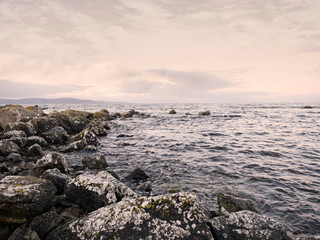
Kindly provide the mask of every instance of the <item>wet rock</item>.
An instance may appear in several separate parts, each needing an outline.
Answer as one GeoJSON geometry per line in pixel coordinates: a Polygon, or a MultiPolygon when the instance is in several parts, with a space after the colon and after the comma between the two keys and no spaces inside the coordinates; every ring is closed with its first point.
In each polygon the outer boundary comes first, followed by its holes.
{"type": "Polygon", "coordinates": [[[243,210],[248,210],[254,212],[259,213],[259,211],[255,203],[250,199],[245,199],[236,197],[229,195],[222,194],[218,194],[218,204],[220,212],[223,207],[227,212],[235,212],[243,210]]]}
{"type": "Polygon", "coordinates": [[[33,169],[36,173],[40,175],[45,171],[49,169],[53,169],[55,168],[59,169],[60,172],[64,173],[68,173],[68,166],[66,161],[64,157],[60,154],[56,152],[50,152],[50,153],[46,155],[40,159],[36,162],[33,169]]]}
{"type": "Polygon", "coordinates": [[[104,123],[98,120],[93,120],[87,125],[89,126],[87,126],[89,130],[93,132],[96,136],[105,136],[107,135],[107,131],[104,126],[104,123]]]}
{"type": "Polygon", "coordinates": [[[229,214],[225,216],[216,217],[208,221],[211,228],[212,233],[215,239],[228,240],[258,239],[261,240],[273,240],[277,239],[282,240],[286,239],[286,232],[284,228],[281,224],[270,218],[266,216],[261,215],[251,211],[243,210],[244,211],[234,212],[229,214]]]}
{"type": "Polygon", "coordinates": [[[43,178],[49,180],[54,184],[57,189],[57,194],[62,194],[64,191],[65,186],[70,179],[71,181],[71,178],[66,174],[62,173],[56,168],[52,169],[49,169],[44,172],[41,176],[41,178],[43,178]]]}
{"type": "Polygon", "coordinates": [[[88,152],[92,152],[97,151],[97,147],[93,145],[89,145],[85,146],[84,150],[88,152]]]}
{"type": "Polygon", "coordinates": [[[139,186],[139,190],[147,192],[151,192],[152,190],[152,185],[151,181],[148,181],[143,183],[139,186]]]}
{"type": "Polygon", "coordinates": [[[117,134],[117,138],[126,138],[133,137],[133,135],[123,134],[119,134],[118,136],[117,134]]]}
{"type": "Polygon", "coordinates": [[[89,129],[85,129],[85,130],[78,134],[74,137],[74,141],[78,141],[81,140],[85,146],[89,145],[98,146],[100,143],[97,137],[94,132],[93,132],[89,129]]]}
{"type": "Polygon", "coordinates": [[[71,152],[84,150],[83,149],[85,148],[85,146],[82,140],[81,140],[71,143],[61,150],[59,151],[65,153],[71,152]]]}
{"type": "Polygon", "coordinates": [[[40,214],[47,209],[51,208],[51,202],[55,194],[56,190],[54,186],[50,181],[42,179],[29,176],[24,177],[22,176],[7,176],[0,181],[0,222],[11,224],[21,224],[26,222],[36,216],[40,214]]]}
{"type": "Polygon", "coordinates": [[[40,145],[39,144],[36,144],[32,145],[32,146],[28,148],[28,155],[34,157],[43,157],[44,155],[44,154],[40,145]]]}
{"type": "Polygon", "coordinates": [[[37,134],[39,135],[53,128],[58,126],[58,121],[56,119],[47,117],[48,116],[43,116],[45,117],[36,118],[32,119],[31,122],[37,134]]]}
{"type": "Polygon", "coordinates": [[[19,122],[15,123],[9,123],[6,128],[5,130],[8,131],[15,130],[19,130],[24,131],[27,136],[31,136],[35,135],[35,131],[32,124],[29,122],[19,122]]]}
{"type": "Polygon", "coordinates": [[[93,157],[87,156],[85,156],[82,160],[82,164],[83,164],[85,168],[92,169],[103,169],[107,167],[108,166],[105,158],[102,154],[101,156],[92,158],[93,157]]]}
{"type": "Polygon", "coordinates": [[[87,119],[91,120],[93,116],[93,113],[88,112],[84,111],[81,111],[69,109],[67,110],[60,112],[72,118],[79,117],[83,117],[87,119]]]}
{"type": "Polygon", "coordinates": [[[53,230],[61,224],[64,223],[64,218],[55,212],[54,211],[50,211],[34,218],[30,224],[29,227],[30,228],[36,232],[41,239],[45,239],[46,236],[53,230]]]}
{"type": "Polygon", "coordinates": [[[181,194],[167,195],[149,198],[127,199],[115,204],[101,208],[80,219],[73,221],[54,231],[47,237],[47,240],[57,239],[58,235],[62,239],[125,239],[129,240],[138,239],[151,239],[155,240],[170,239],[184,239],[197,240],[195,239],[209,240],[213,239],[204,217],[203,210],[195,195],[190,193],[179,193],[181,194]]]}
{"type": "Polygon", "coordinates": [[[120,118],[121,117],[121,113],[115,113],[111,116],[113,116],[113,118],[120,118]]]}
{"type": "Polygon", "coordinates": [[[0,140],[0,155],[5,156],[7,156],[11,153],[16,153],[20,154],[20,152],[21,152],[19,147],[15,142],[8,140],[0,140]]]}
{"type": "Polygon", "coordinates": [[[8,131],[4,133],[4,137],[5,139],[14,138],[22,138],[26,137],[26,135],[24,131],[20,130],[10,130],[12,131],[8,131]]]}
{"type": "Polygon", "coordinates": [[[93,115],[94,120],[95,119],[98,119],[103,121],[107,121],[112,120],[112,118],[109,113],[108,110],[104,109],[100,110],[99,112],[95,112],[93,115]]]}
{"type": "Polygon", "coordinates": [[[6,225],[2,223],[0,223],[0,238],[1,240],[5,240],[9,238],[10,234],[10,230],[8,226],[9,225],[6,225]]]}
{"type": "Polygon", "coordinates": [[[200,113],[197,115],[208,116],[211,114],[210,111],[206,111],[202,112],[198,112],[200,113]]]}
{"type": "Polygon", "coordinates": [[[302,108],[306,109],[312,109],[314,107],[307,105],[302,108]]]}
{"type": "Polygon", "coordinates": [[[176,114],[176,111],[173,109],[169,111],[169,114],[176,114]]]}
{"type": "Polygon", "coordinates": [[[40,239],[36,232],[29,228],[25,227],[26,228],[19,228],[11,235],[9,239],[12,240],[40,240],[40,239]]]}
{"type": "Polygon", "coordinates": [[[16,153],[11,153],[7,156],[7,160],[10,161],[15,162],[13,163],[17,162],[21,162],[22,160],[22,158],[20,154],[16,153]]]}
{"type": "Polygon", "coordinates": [[[57,126],[41,134],[41,135],[48,143],[53,144],[62,145],[66,144],[69,139],[69,135],[68,134],[61,126],[57,126]]]}
{"type": "Polygon", "coordinates": [[[49,113],[48,117],[56,120],[59,126],[66,130],[69,134],[72,134],[73,132],[71,128],[70,117],[67,115],[61,112],[56,111],[52,111],[54,112],[49,113]]]}
{"type": "Polygon", "coordinates": [[[145,180],[149,178],[149,176],[140,168],[135,168],[126,178],[126,179],[137,180],[145,180]]]}
{"type": "Polygon", "coordinates": [[[15,143],[16,144],[17,144],[20,149],[24,148],[26,143],[26,138],[14,137],[12,138],[6,140],[8,140],[15,143]]]}
{"type": "Polygon", "coordinates": [[[95,210],[106,205],[114,203],[124,198],[129,197],[136,197],[137,195],[130,189],[122,183],[115,179],[112,175],[105,171],[102,171],[96,174],[92,173],[86,173],[79,175],[75,178],[67,183],[65,190],[65,194],[67,199],[74,202],[87,209],[91,211],[95,210]]]}
{"type": "Polygon", "coordinates": [[[20,167],[11,162],[7,161],[6,161],[2,163],[0,163],[0,173],[2,173],[6,175],[16,175],[22,171],[21,167],[23,166],[20,167]]]}
{"type": "Polygon", "coordinates": [[[81,116],[76,116],[78,117],[71,118],[70,121],[70,125],[72,132],[77,133],[79,133],[85,129],[89,122],[90,121],[86,118],[81,116]]]}
{"type": "Polygon", "coordinates": [[[26,141],[26,146],[28,147],[33,145],[36,144],[41,145],[39,146],[43,147],[47,146],[47,142],[44,138],[37,136],[31,136],[27,138],[26,141]]]}
{"type": "Polygon", "coordinates": [[[130,111],[128,112],[124,112],[121,116],[121,118],[129,118],[133,117],[133,113],[130,111]]]}

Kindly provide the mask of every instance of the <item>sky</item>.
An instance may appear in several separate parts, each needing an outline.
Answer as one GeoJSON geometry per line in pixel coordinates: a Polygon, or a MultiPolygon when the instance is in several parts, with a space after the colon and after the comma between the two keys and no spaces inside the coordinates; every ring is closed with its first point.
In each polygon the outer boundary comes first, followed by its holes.
{"type": "Polygon", "coordinates": [[[17,98],[40,97],[51,98],[68,97],[97,100],[150,103],[158,102],[163,103],[203,102],[210,103],[315,102],[320,102],[320,0],[123,0],[0,0],[0,98],[17,98]]]}

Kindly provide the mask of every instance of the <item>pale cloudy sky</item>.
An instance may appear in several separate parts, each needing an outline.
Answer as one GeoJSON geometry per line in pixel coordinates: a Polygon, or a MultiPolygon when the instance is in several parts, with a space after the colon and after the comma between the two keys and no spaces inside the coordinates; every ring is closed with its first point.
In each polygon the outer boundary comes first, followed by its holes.
{"type": "Polygon", "coordinates": [[[47,97],[74,97],[84,99],[137,102],[300,102],[320,101],[320,0],[111,0],[0,0],[0,98],[47,97]]]}

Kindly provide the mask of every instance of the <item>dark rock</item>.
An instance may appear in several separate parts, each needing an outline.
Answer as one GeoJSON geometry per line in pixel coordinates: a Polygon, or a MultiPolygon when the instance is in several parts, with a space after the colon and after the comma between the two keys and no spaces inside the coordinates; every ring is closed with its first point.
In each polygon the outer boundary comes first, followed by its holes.
{"type": "Polygon", "coordinates": [[[104,127],[104,123],[98,120],[93,120],[88,124],[87,128],[95,134],[95,135],[100,136],[105,136],[107,135],[107,131],[104,127]]]}
{"type": "Polygon", "coordinates": [[[76,116],[78,117],[71,118],[70,121],[70,125],[72,132],[76,133],[80,133],[81,132],[85,129],[89,122],[90,121],[86,118],[82,116],[76,116]]]}
{"type": "Polygon", "coordinates": [[[147,192],[151,192],[152,190],[152,185],[151,181],[148,181],[143,183],[139,186],[139,190],[147,192]]]}
{"type": "Polygon", "coordinates": [[[63,223],[64,223],[64,218],[55,212],[53,211],[49,211],[39,216],[35,217],[32,221],[29,226],[32,230],[36,231],[38,235],[41,239],[43,239],[53,230],[58,226],[63,223]]]}
{"type": "Polygon", "coordinates": [[[48,143],[53,144],[61,145],[66,144],[69,139],[69,135],[68,134],[61,126],[57,126],[47,131],[42,133],[41,135],[48,143]]]}
{"type": "Polygon", "coordinates": [[[20,130],[24,131],[27,136],[31,136],[35,135],[35,131],[32,124],[29,122],[19,122],[15,123],[9,123],[6,128],[5,130],[7,131],[16,130],[20,130]]]}
{"type": "Polygon", "coordinates": [[[43,116],[45,117],[36,118],[32,119],[31,122],[37,134],[39,135],[53,128],[58,126],[58,121],[56,119],[47,117],[48,116],[43,116]]]}
{"type": "Polygon", "coordinates": [[[25,228],[27,227],[23,228],[19,228],[11,235],[9,239],[12,240],[40,240],[40,239],[36,232],[29,228],[25,228]]]}
{"type": "Polygon", "coordinates": [[[118,137],[116,138],[122,138],[129,137],[133,137],[133,135],[121,134],[120,134],[116,136],[118,137]]]}
{"type": "Polygon", "coordinates": [[[0,181],[0,222],[11,224],[21,224],[26,222],[36,216],[40,214],[47,209],[51,208],[51,202],[55,194],[56,190],[55,186],[51,182],[47,180],[42,179],[29,176],[24,177],[22,176],[7,176],[0,181]]]}
{"type": "Polygon", "coordinates": [[[71,179],[67,174],[62,173],[56,168],[52,169],[49,169],[44,172],[41,176],[41,178],[43,178],[49,180],[54,184],[57,189],[57,194],[62,194],[64,191],[65,186],[67,182],[71,179]]]}
{"type": "Polygon", "coordinates": [[[6,159],[2,156],[0,156],[0,163],[4,162],[5,160],[6,159]]]}
{"type": "Polygon", "coordinates": [[[114,113],[113,116],[115,118],[120,118],[121,117],[121,113],[114,113]]]}
{"type": "Polygon", "coordinates": [[[75,220],[82,216],[86,213],[87,213],[87,210],[84,209],[79,207],[80,206],[72,206],[68,208],[63,211],[62,210],[61,216],[62,216],[68,221],[75,220]]]}
{"type": "Polygon", "coordinates": [[[129,111],[130,112],[125,112],[120,116],[123,118],[129,118],[133,117],[133,113],[129,111]]]}
{"type": "Polygon", "coordinates": [[[94,132],[93,132],[89,129],[85,129],[85,130],[78,134],[74,137],[74,141],[78,141],[81,140],[85,146],[89,145],[98,146],[100,143],[97,137],[94,132]]]}
{"type": "Polygon", "coordinates": [[[136,197],[137,195],[130,189],[122,183],[117,180],[111,175],[107,171],[102,171],[96,174],[90,173],[86,173],[79,175],[67,183],[65,190],[66,199],[70,200],[91,211],[95,210],[106,205],[114,203],[126,197],[136,197]]]}
{"type": "Polygon", "coordinates": [[[36,144],[32,145],[32,146],[28,148],[28,155],[34,157],[43,157],[44,155],[44,154],[40,145],[39,144],[36,144]]]}
{"type": "Polygon", "coordinates": [[[10,234],[10,230],[8,226],[8,225],[1,223],[0,224],[0,239],[3,240],[7,240],[9,238],[10,234]]]}
{"type": "Polygon", "coordinates": [[[118,180],[120,180],[120,177],[112,170],[107,170],[108,173],[112,175],[112,176],[118,180]]]}
{"type": "Polygon", "coordinates": [[[59,151],[65,153],[71,152],[84,150],[83,149],[85,148],[85,146],[82,140],[81,140],[71,143],[61,150],[59,151]]]}
{"type": "Polygon", "coordinates": [[[176,111],[173,109],[169,111],[169,114],[176,114],[176,111]]]}
{"type": "Polygon", "coordinates": [[[312,106],[307,105],[307,106],[302,107],[305,109],[312,109],[312,106]]]}
{"type": "Polygon", "coordinates": [[[70,134],[74,133],[73,132],[71,126],[71,121],[69,116],[61,112],[54,111],[50,113],[49,113],[48,117],[56,120],[58,124],[58,126],[60,126],[64,129],[70,134]]]}
{"type": "Polygon", "coordinates": [[[126,179],[137,180],[145,180],[149,178],[149,176],[140,168],[135,168],[126,178],[126,179]]]}
{"type": "Polygon", "coordinates": [[[98,119],[103,121],[107,121],[112,120],[112,118],[109,113],[108,110],[104,109],[100,110],[99,112],[95,112],[93,115],[94,120],[95,119],[98,119]]]}
{"type": "Polygon", "coordinates": [[[11,153],[7,156],[7,160],[11,161],[15,163],[16,162],[21,162],[22,160],[22,158],[20,154],[16,153],[11,153]]]}
{"type": "Polygon", "coordinates": [[[13,142],[18,145],[19,148],[21,149],[25,147],[26,142],[26,138],[14,137],[12,137],[14,138],[6,139],[13,142]]]}
{"type": "Polygon", "coordinates": [[[211,233],[205,221],[205,217],[201,205],[197,200],[195,195],[191,193],[179,193],[181,194],[167,195],[149,198],[126,199],[112,205],[101,208],[80,219],[75,220],[53,231],[47,238],[47,240],[66,239],[125,239],[129,240],[144,239],[163,240],[161,239],[213,240],[211,233]]]}
{"type": "Polygon", "coordinates": [[[259,211],[255,203],[250,199],[245,199],[236,197],[229,195],[222,194],[218,194],[218,204],[220,212],[221,215],[222,213],[222,208],[223,208],[228,212],[235,212],[243,210],[248,210],[254,212],[259,213],[259,211]]]}
{"type": "Polygon", "coordinates": [[[206,111],[202,112],[198,112],[200,113],[197,115],[208,116],[211,114],[210,111],[206,111]]]}
{"type": "Polygon", "coordinates": [[[93,113],[88,112],[84,111],[82,111],[67,109],[69,110],[67,110],[60,112],[72,118],[79,117],[83,117],[87,119],[91,120],[93,116],[93,113]]]}
{"type": "Polygon", "coordinates": [[[20,151],[21,152],[19,147],[15,142],[8,140],[0,140],[0,155],[4,156],[8,156],[11,153],[19,153],[20,155],[20,151]]]}
{"type": "Polygon", "coordinates": [[[281,224],[270,218],[250,211],[244,210],[245,211],[234,212],[227,215],[226,216],[216,217],[208,221],[211,228],[212,233],[215,239],[228,240],[244,240],[242,239],[276,240],[277,239],[282,240],[286,239],[286,232],[284,228],[281,224]]]}
{"type": "Polygon", "coordinates": [[[11,138],[25,138],[26,136],[25,132],[21,130],[10,130],[12,131],[8,131],[4,133],[4,138],[8,139],[11,138]]]}
{"type": "Polygon", "coordinates": [[[89,156],[85,156],[82,160],[82,164],[83,164],[85,168],[92,169],[103,169],[107,167],[108,166],[105,158],[104,155],[100,155],[102,156],[92,158],[89,156]]]}
{"type": "Polygon", "coordinates": [[[188,113],[185,113],[186,116],[193,115],[191,114],[187,112],[188,113]]]}
{"type": "Polygon", "coordinates": [[[27,138],[26,141],[26,146],[28,147],[33,145],[36,144],[41,145],[39,146],[43,147],[47,146],[47,142],[44,138],[37,136],[31,136],[27,138]]]}
{"type": "Polygon", "coordinates": [[[34,166],[34,171],[38,174],[40,175],[45,171],[49,169],[52,169],[57,168],[63,173],[68,173],[68,166],[66,161],[64,157],[60,154],[56,152],[51,152],[38,160],[34,166]]]}
{"type": "Polygon", "coordinates": [[[22,171],[22,169],[18,166],[17,166],[11,162],[7,161],[0,163],[0,172],[5,174],[6,175],[15,175],[22,171]]]}

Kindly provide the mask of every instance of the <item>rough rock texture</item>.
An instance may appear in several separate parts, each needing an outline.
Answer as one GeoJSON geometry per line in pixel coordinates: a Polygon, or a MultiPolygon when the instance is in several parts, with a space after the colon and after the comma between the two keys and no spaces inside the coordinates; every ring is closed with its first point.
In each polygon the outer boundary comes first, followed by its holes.
{"type": "Polygon", "coordinates": [[[15,142],[7,140],[1,140],[0,143],[0,155],[4,156],[8,156],[11,153],[20,153],[20,149],[18,145],[15,142]]]}
{"type": "Polygon", "coordinates": [[[270,218],[250,211],[244,210],[245,211],[234,212],[227,215],[226,216],[216,217],[208,221],[215,239],[224,240],[242,240],[246,239],[255,240],[281,240],[287,239],[286,233],[283,226],[281,224],[270,218]]]}
{"type": "Polygon", "coordinates": [[[218,204],[220,212],[221,213],[222,212],[221,209],[223,208],[228,212],[235,212],[243,210],[248,210],[254,212],[259,213],[259,211],[256,205],[253,201],[249,199],[245,199],[232,196],[231,195],[219,194],[218,197],[218,204]]]}
{"type": "Polygon", "coordinates": [[[47,117],[48,116],[43,116],[45,117],[36,118],[32,119],[31,122],[37,134],[40,135],[40,134],[49,130],[57,126],[58,126],[58,121],[56,119],[47,117]]]}
{"type": "Polygon", "coordinates": [[[36,232],[29,228],[19,228],[11,235],[9,239],[12,240],[40,240],[40,239],[36,232]]]}
{"type": "Polygon", "coordinates": [[[99,112],[95,112],[93,115],[94,120],[95,119],[99,119],[103,121],[107,121],[112,120],[112,118],[109,113],[108,110],[104,109],[100,110],[99,112]]]}
{"type": "Polygon", "coordinates": [[[97,210],[93,212],[81,219],[73,221],[54,231],[47,237],[47,240],[59,239],[121,239],[134,240],[139,239],[148,240],[171,240],[175,239],[198,240],[206,240],[213,239],[209,229],[205,222],[203,210],[195,195],[191,193],[179,193],[181,194],[167,195],[149,198],[126,199],[120,202],[97,210]]]}
{"type": "Polygon", "coordinates": [[[176,114],[176,111],[173,109],[169,111],[169,114],[176,114]]]}
{"type": "Polygon", "coordinates": [[[60,126],[68,132],[69,134],[73,133],[72,129],[71,128],[70,117],[67,115],[61,112],[56,111],[52,111],[54,112],[49,113],[48,117],[56,120],[59,126],[60,126]]]}
{"type": "Polygon", "coordinates": [[[67,199],[74,202],[87,209],[91,211],[95,210],[106,205],[114,203],[124,198],[129,197],[138,197],[133,191],[113,177],[112,175],[105,171],[102,171],[96,174],[92,173],[86,173],[79,175],[75,178],[67,183],[65,190],[65,194],[67,199]]]}
{"type": "Polygon", "coordinates": [[[21,138],[26,137],[26,133],[24,131],[20,130],[10,130],[12,131],[8,131],[4,133],[4,138],[8,139],[11,138],[21,138]]]}
{"type": "Polygon", "coordinates": [[[36,144],[32,145],[32,146],[28,148],[28,152],[29,156],[36,157],[43,157],[44,155],[44,154],[40,145],[39,144],[36,144]]]}
{"type": "Polygon", "coordinates": [[[83,142],[84,146],[92,145],[94,146],[98,146],[100,143],[95,133],[89,129],[88,128],[83,131],[75,136],[74,139],[76,141],[82,140],[81,141],[83,142]]]}
{"type": "Polygon", "coordinates": [[[101,156],[92,158],[89,156],[85,156],[82,160],[82,164],[83,164],[85,168],[92,169],[103,169],[107,167],[108,166],[105,158],[102,154],[101,156]]]}
{"type": "Polygon", "coordinates": [[[33,136],[35,133],[35,131],[32,124],[29,122],[18,122],[16,123],[9,123],[6,128],[5,131],[17,130],[21,130],[24,131],[27,136],[33,136]]]}
{"type": "Polygon", "coordinates": [[[54,211],[50,211],[34,218],[30,224],[29,227],[36,232],[41,239],[44,239],[48,234],[50,232],[55,228],[64,222],[64,218],[55,212],[54,211]]]}
{"type": "Polygon", "coordinates": [[[86,118],[81,116],[76,116],[78,117],[74,117],[70,119],[70,124],[71,130],[75,133],[79,133],[84,130],[89,122],[90,121],[86,118]]]}
{"type": "Polygon", "coordinates": [[[36,173],[40,175],[45,171],[48,169],[58,168],[62,173],[68,173],[68,166],[66,161],[64,157],[60,154],[56,152],[50,152],[50,153],[46,155],[37,161],[33,168],[36,173]]]}
{"type": "Polygon", "coordinates": [[[13,162],[18,162],[22,161],[22,158],[20,154],[16,153],[11,153],[7,156],[7,160],[13,162]]]}
{"type": "Polygon", "coordinates": [[[71,178],[67,175],[63,173],[62,173],[56,168],[52,169],[49,169],[44,172],[41,176],[41,178],[43,178],[49,180],[56,186],[58,195],[59,194],[61,194],[64,192],[64,188],[66,184],[71,178]]]}
{"type": "Polygon", "coordinates": [[[136,168],[125,178],[138,181],[139,180],[145,180],[149,178],[149,177],[143,170],[139,168],[136,168]]]}
{"type": "Polygon", "coordinates": [[[87,127],[93,132],[94,132],[95,135],[100,136],[105,136],[107,135],[107,131],[104,126],[104,123],[100,121],[95,119],[96,120],[93,120],[89,123],[87,127]]]}
{"type": "Polygon", "coordinates": [[[43,147],[47,146],[47,142],[44,138],[37,136],[31,136],[27,138],[26,141],[26,146],[31,146],[35,144],[39,144],[42,148],[43,147]]]}
{"type": "Polygon", "coordinates": [[[120,116],[123,118],[129,118],[133,117],[133,113],[130,111],[129,112],[125,112],[120,116]]]}
{"type": "Polygon", "coordinates": [[[66,144],[69,138],[69,136],[67,132],[61,126],[57,126],[47,131],[42,133],[41,135],[48,143],[53,144],[61,145],[66,144]]]}
{"type": "Polygon", "coordinates": [[[36,216],[40,214],[45,210],[51,207],[51,202],[55,194],[56,190],[55,186],[51,182],[47,180],[42,179],[29,176],[24,177],[22,176],[7,176],[0,181],[0,222],[11,224],[21,224],[26,222],[36,216]]]}

